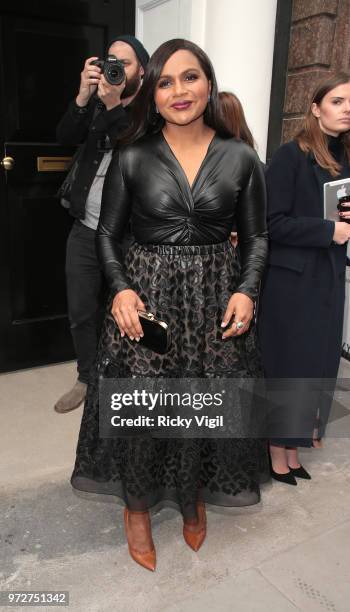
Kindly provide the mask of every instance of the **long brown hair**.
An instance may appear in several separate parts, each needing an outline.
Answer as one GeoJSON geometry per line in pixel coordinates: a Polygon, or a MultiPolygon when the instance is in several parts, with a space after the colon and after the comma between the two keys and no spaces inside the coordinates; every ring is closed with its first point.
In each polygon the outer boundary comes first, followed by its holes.
{"type": "MultiPolygon", "coordinates": [[[[340,72],[330,76],[319,83],[313,93],[309,107],[300,130],[295,137],[302,151],[313,154],[318,165],[329,171],[334,178],[339,175],[341,170],[341,166],[332,155],[328,147],[328,140],[327,135],[320,129],[318,119],[312,114],[312,103],[320,105],[325,95],[338,86],[343,84],[350,83],[350,74],[344,72],[340,72]]],[[[350,164],[350,130],[341,134],[340,137],[344,145],[349,164],[350,164]]]]}
{"type": "Polygon", "coordinates": [[[236,95],[230,92],[223,91],[219,93],[220,109],[227,129],[234,137],[242,140],[254,149],[255,147],[254,139],[251,132],[247,124],[242,105],[240,101],[236,95]]]}
{"type": "Polygon", "coordinates": [[[202,49],[194,43],[183,39],[172,39],[162,44],[152,55],[146,68],[141,88],[135,99],[132,107],[131,126],[122,134],[118,144],[124,146],[132,143],[146,135],[160,132],[165,123],[163,117],[157,113],[154,98],[154,93],[164,65],[173,54],[179,50],[186,50],[192,53],[197,59],[207,78],[211,83],[211,94],[203,116],[204,122],[222,136],[228,139],[231,135],[227,129],[220,113],[217,83],[213,67],[208,57],[202,49]]]}

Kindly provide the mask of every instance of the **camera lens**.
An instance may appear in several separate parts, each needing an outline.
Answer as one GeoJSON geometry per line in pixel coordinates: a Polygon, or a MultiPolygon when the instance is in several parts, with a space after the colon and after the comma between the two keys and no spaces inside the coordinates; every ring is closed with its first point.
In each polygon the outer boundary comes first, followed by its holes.
{"type": "Polygon", "coordinates": [[[124,77],[123,73],[118,67],[114,66],[108,69],[108,75],[106,75],[107,80],[112,84],[116,84],[115,85],[119,84],[123,81],[124,77]]]}
{"type": "Polygon", "coordinates": [[[125,77],[125,73],[124,68],[122,63],[115,59],[112,61],[105,61],[105,67],[104,71],[105,77],[108,82],[113,85],[118,85],[124,81],[125,77]]]}

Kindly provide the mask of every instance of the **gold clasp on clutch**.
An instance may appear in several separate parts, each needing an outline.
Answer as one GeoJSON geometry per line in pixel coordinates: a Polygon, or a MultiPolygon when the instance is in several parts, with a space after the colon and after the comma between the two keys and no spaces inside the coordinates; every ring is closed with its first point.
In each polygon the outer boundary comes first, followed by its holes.
{"type": "Polygon", "coordinates": [[[155,317],[153,313],[144,311],[138,311],[139,315],[141,315],[141,317],[147,318],[149,320],[155,320],[155,317]]]}
{"type": "Polygon", "coordinates": [[[163,321],[157,319],[153,313],[139,310],[138,313],[140,317],[156,323],[161,326],[165,329],[169,328],[168,327],[167,323],[166,323],[163,321]]]}

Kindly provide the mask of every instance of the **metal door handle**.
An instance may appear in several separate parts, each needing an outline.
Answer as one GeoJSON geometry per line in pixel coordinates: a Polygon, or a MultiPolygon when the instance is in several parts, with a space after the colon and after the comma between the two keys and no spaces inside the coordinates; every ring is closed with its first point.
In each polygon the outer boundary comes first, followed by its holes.
{"type": "Polygon", "coordinates": [[[14,160],[12,157],[7,156],[5,157],[4,157],[0,163],[4,168],[7,171],[12,170],[14,166],[15,161],[14,160]]]}

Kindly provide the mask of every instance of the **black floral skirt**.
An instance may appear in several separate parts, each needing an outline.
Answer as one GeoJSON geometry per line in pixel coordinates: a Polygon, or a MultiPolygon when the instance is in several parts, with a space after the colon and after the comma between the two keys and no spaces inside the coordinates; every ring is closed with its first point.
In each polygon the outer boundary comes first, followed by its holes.
{"type": "Polygon", "coordinates": [[[262,376],[262,371],[254,324],[243,336],[223,341],[221,323],[230,297],[237,288],[240,274],[239,259],[229,241],[220,244],[199,246],[133,245],[126,256],[125,266],[133,287],[144,302],[148,310],[169,323],[172,334],[172,347],[166,355],[158,355],[126,338],[122,339],[111,314],[111,298],[108,304],[96,359],[90,377],[77,448],[76,461],[71,480],[73,488],[90,492],[119,496],[131,510],[145,510],[162,503],[175,504],[187,519],[196,516],[195,504],[198,500],[221,506],[243,506],[257,503],[260,499],[260,484],[268,479],[268,467],[266,441],[262,439],[212,439],[159,439],[144,435],[114,439],[99,438],[99,376],[108,376],[111,371],[115,377],[233,377],[237,378],[262,376]]]}

